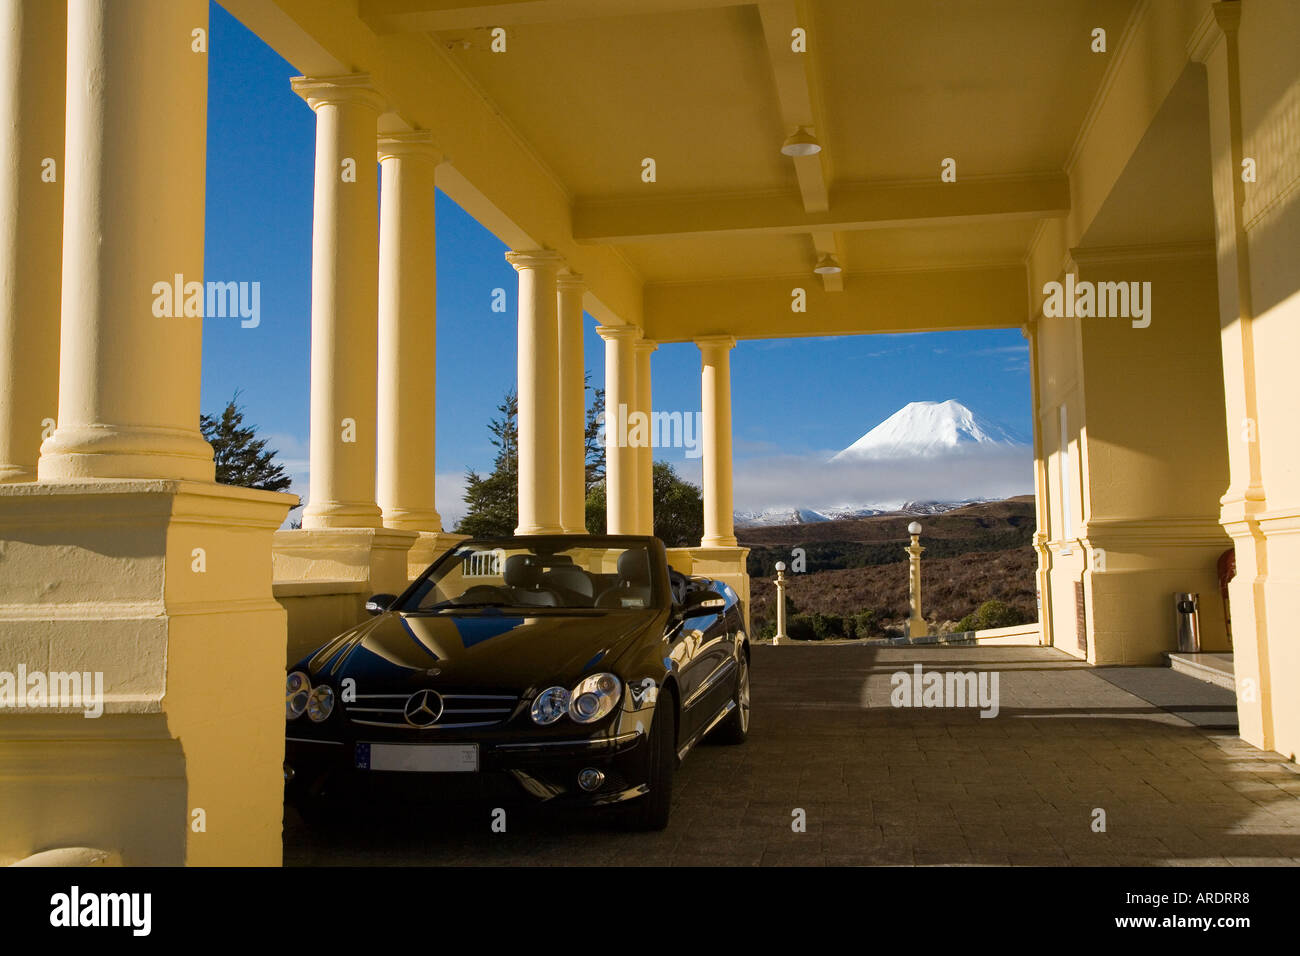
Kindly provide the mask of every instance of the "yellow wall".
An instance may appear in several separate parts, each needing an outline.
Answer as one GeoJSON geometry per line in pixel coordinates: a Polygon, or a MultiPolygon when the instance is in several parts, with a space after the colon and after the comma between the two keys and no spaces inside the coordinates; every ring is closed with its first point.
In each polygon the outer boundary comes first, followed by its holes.
{"type": "MultiPolygon", "coordinates": [[[[1300,749],[1300,637],[1295,621],[1300,620],[1300,443],[1297,439],[1296,417],[1300,409],[1300,392],[1296,366],[1300,351],[1300,163],[1300,81],[1296,74],[1295,38],[1300,35],[1300,6],[1287,0],[1252,0],[1242,5],[1240,33],[1242,153],[1256,160],[1259,182],[1246,185],[1242,214],[1249,251],[1249,288],[1254,344],[1253,385],[1257,403],[1259,456],[1265,503],[1258,523],[1266,542],[1257,582],[1244,575],[1234,582],[1233,602],[1247,600],[1252,586],[1262,592],[1265,615],[1258,625],[1261,686],[1254,688],[1263,704],[1264,735],[1261,743],[1295,759],[1300,749]]],[[[1240,423],[1230,423],[1229,440],[1241,441],[1240,423]]],[[[1234,618],[1234,643],[1241,643],[1234,618]]]]}
{"type": "Polygon", "coordinates": [[[1049,501],[1050,594],[1054,644],[1069,653],[1078,654],[1075,582],[1083,580],[1089,661],[1111,664],[1160,664],[1164,652],[1176,649],[1172,593],[1179,590],[1200,593],[1203,649],[1227,650],[1216,572],[1216,559],[1231,543],[1218,524],[1219,500],[1228,478],[1214,260],[1191,248],[1170,259],[1160,249],[1135,248],[1093,257],[1077,249],[1074,270],[1079,282],[1151,282],[1151,323],[1136,329],[1127,317],[1042,318],[1037,321],[1040,425],[1049,501]],[[1066,436],[1062,443],[1060,406],[1066,408],[1066,436]],[[1059,484],[1063,474],[1071,485],[1064,501],[1059,484]]]}

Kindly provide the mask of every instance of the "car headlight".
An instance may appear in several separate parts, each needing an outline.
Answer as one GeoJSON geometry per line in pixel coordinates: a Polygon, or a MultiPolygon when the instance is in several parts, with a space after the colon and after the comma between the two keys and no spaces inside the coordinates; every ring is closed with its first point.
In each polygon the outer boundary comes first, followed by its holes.
{"type": "Polygon", "coordinates": [[[307,675],[298,671],[290,673],[287,677],[286,688],[286,720],[292,720],[298,718],[306,711],[311,693],[310,681],[307,675]]]}
{"type": "Polygon", "coordinates": [[[543,691],[535,698],[531,708],[531,716],[534,723],[544,726],[551,724],[558,720],[568,712],[570,704],[570,695],[567,689],[557,686],[553,686],[543,691]]]}
{"type": "Polygon", "coordinates": [[[307,712],[310,719],[314,722],[321,722],[327,719],[333,711],[335,696],[332,688],[327,685],[320,685],[311,692],[307,705],[307,712]]]}
{"type": "Polygon", "coordinates": [[[597,721],[611,712],[618,703],[621,693],[621,683],[617,677],[607,672],[588,676],[572,691],[569,707],[569,716],[578,723],[587,724],[597,721]]]}

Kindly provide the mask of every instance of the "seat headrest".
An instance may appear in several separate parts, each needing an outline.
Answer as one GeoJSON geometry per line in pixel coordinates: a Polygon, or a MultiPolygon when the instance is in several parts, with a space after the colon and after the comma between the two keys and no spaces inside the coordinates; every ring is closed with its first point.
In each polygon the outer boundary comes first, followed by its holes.
{"type": "Polygon", "coordinates": [[[506,560],[503,572],[504,582],[507,586],[527,588],[535,587],[539,581],[541,570],[540,562],[535,554],[517,554],[509,556],[506,560]]]}
{"type": "Polygon", "coordinates": [[[648,585],[650,581],[650,569],[648,553],[644,549],[635,548],[626,551],[619,556],[617,563],[617,574],[620,582],[632,585],[648,585]]]}

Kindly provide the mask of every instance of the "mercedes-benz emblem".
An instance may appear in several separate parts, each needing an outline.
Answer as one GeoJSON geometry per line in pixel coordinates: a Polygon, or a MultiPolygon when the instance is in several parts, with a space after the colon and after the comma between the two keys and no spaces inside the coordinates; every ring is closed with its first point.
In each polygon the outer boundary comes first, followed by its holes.
{"type": "Polygon", "coordinates": [[[426,689],[415,692],[408,698],[403,711],[405,719],[410,726],[421,727],[426,727],[435,723],[441,716],[443,709],[443,700],[436,691],[426,689]]]}

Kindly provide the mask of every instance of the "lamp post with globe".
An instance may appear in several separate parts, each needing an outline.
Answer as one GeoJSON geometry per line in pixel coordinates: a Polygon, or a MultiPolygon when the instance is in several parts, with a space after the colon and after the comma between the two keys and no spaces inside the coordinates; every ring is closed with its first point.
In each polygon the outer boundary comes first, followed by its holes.
{"type": "Polygon", "coordinates": [[[777,562],[775,566],[777,574],[775,583],[776,591],[776,629],[773,638],[773,645],[778,644],[780,639],[786,637],[786,620],[785,591],[786,585],[785,572],[786,566],[784,562],[777,562]]]}
{"type": "Polygon", "coordinates": [[[906,551],[909,557],[909,591],[910,613],[908,629],[909,637],[925,636],[928,632],[928,627],[922,615],[921,580],[921,555],[925,549],[919,543],[919,537],[922,531],[922,527],[918,522],[912,521],[907,528],[911,541],[906,551]]]}

